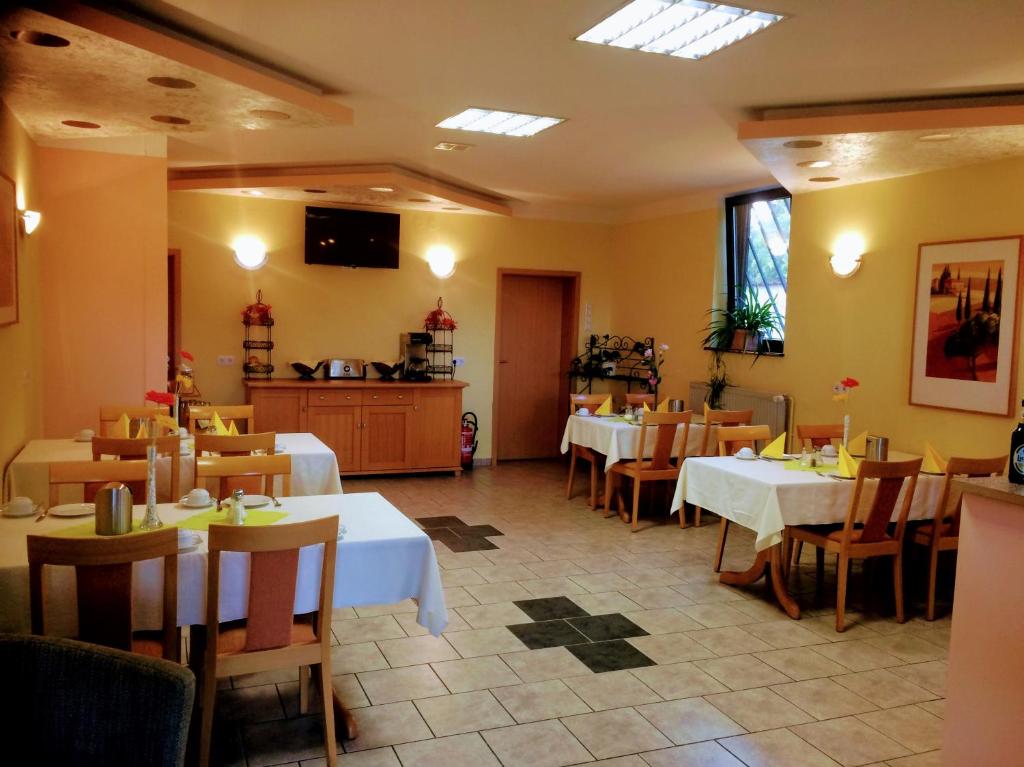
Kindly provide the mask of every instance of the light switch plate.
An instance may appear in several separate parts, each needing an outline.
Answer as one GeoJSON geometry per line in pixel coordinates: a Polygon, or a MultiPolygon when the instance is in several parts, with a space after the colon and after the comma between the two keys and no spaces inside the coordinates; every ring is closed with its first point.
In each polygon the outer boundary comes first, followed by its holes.
{"type": "Polygon", "coordinates": [[[464,357],[453,357],[453,366],[458,367],[465,365],[466,361],[464,357]]]}
{"type": "Polygon", "coordinates": [[[235,364],[236,360],[233,355],[220,355],[217,359],[217,364],[220,366],[231,366],[235,364]]]}

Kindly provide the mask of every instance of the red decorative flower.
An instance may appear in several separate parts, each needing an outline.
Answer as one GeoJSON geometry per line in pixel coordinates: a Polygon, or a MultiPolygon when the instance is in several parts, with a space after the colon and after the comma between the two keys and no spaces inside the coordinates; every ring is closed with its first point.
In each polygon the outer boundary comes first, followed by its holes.
{"type": "Polygon", "coordinates": [[[841,380],[842,385],[848,388],[853,388],[859,386],[859,381],[851,377],[847,377],[841,380]]]}
{"type": "Polygon", "coordinates": [[[194,356],[190,353],[184,350],[179,350],[179,353],[182,358],[187,360],[194,363],[194,356]]]}
{"type": "Polygon", "coordinates": [[[145,396],[145,400],[159,404],[173,406],[174,402],[174,395],[170,393],[151,390],[146,392],[145,396]]]}

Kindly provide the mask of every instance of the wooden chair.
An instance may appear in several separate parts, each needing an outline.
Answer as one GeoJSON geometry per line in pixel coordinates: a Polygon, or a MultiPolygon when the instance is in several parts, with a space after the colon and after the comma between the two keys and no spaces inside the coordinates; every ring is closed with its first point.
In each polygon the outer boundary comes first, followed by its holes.
{"type": "Polygon", "coordinates": [[[276,432],[264,432],[264,433],[233,435],[214,435],[202,433],[195,435],[195,449],[197,455],[212,454],[223,456],[238,456],[251,455],[258,451],[263,451],[267,454],[274,454],[275,448],[276,432]]]}
{"type": "Polygon", "coordinates": [[[882,556],[892,557],[897,621],[902,624],[905,620],[902,579],[902,552],[904,532],[922,461],[918,459],[896,462],[861,461],[843,527],[839,530],[830,525],[787,527],[788,547],[794,541],[801,541],[816,546],[819,585],[823,578],[825,552],[838,554],[836,625],[836,632],[845,630],[844,618],[847,586],[850,560],[882,556]],[[867,494],[871,500],[866,513],[861,513],[861,501],[866,480],[877,480],[876,487],[867,494]],[[888,531],[900,492],[905,490],[893,533],[888,531]]]}
{"type": "Polygon", "coordinates": [[[120,420],[122,415],[127,415],[130,423],[130,437],[136,433],[142,420],[150,419],[157,415],[170,415],[170,407],[163,405],[131,406],[106,405],[100,407],[99,413],[100,425],[100,436],[107,436],[115,423],[120,420]]]}
{"type": "Polygon", "coordinates": [[[962,499],[952,488],[952,481],[958,476],[977,477],[1001,475],[1005,469],[1008,456],[979,459],[953,457],[948,460],[942,489],[932,521],[914,527],[911,537],[911,543],[929,548],[929,567],[926,618],[930,621],[935,619],[935,593],[939,552],[957,550],[962,499]]]}
{"type": "Polygon", "coordinates": [[[31,535],[27,537],[29,573],[31,626],[33,634],[44,634],[45,595],[42,580],[44,566],[70,566],[75,568],[77,592],[78,640],[176,661],[180,659],[180,632],[177,626],[178,548],[178,531],[175,526],[151,532],[109,537],[83,538],[31,535]],[[132,596],[132,563],[163,557],[163,587],[162,630],[139,632],[133,631],[132,596]]]}
{"type": "Polygon", "coordinates": [[[619,476],[629,476],[633,481],[631,530],[636,533],[638,526],[638,513],[641,484],[647,481],[677,480],[685,455],[680,455],[673,464],[672,451],[679,425],[684,426],[680,445],[686,446],[693,412],[687,411],[681,413],[644,412],[640,432],[637,460],[616,462],[606,470],[605,492],[606,518],[615,513],[612,504],[612,492],[614,487],[619,510],[623,508],[619,476]],[[652,457],[648,459],[644,458],[649,440],[649,428],[656,427],[652,457]]]}
{"type": "MultiPolygon", "coordinates": [[[[717,450],[713,449],[713,444],[711,440],[712,427],[735,426],[749,424],[753,417],[753,410],[709,410],[706,414],[704,427],[699,456],[713,456],[717,454],[717,450]]],[[[694,518],[694,527],[700,527],[702,522],[702,507],[695,507],[694,518]]],[[[680,526],[685,528],[685,505],[680,511],[680,526]]]]}
{"type": "MultiPolygon", "coordinates": [[[[571,499],[573,495],[576,465],[578,459],[582,459],[590,463],[590,499],[589,504],[592,509],[596,508],[598,503],[597,494],[597,456],[593,450],[584,446],[572,443],[570,447],[570,463],[567,490],[567,499],[571,499]]],[[[586,407],[593,413],[611,394],[572,394],[569,399],[569,414],[573,415],[579,408],[586,407]]]]}
{"type": "Polygon", "coordinates": [[[282,492],[278,495],[285,496],[290,495],[291,456],[285,454],[255,456],[196,456],[196,484],[200,486],[200,480],[218,479],[217,499],[227,498],[232,492],[231,480],[244,477],[262,477],[259,492],[265,495],[273,495],[274,479],[279,476],[282,478],[282,492]]]}
{"type": "MultiPolygon", "coordinates": [[[[103,456],[110,456],[120,460],[133,459],[146,459],[146,448],[151,440],[128,438],[129,439],[95,436],[91,443],[93,461],[101,461],[103,456]]],[[[179,497],[180,459],[180,436],[160,437],[155,439],[158,456],[165,456],[170,458],[170,477],[168,491],[162,500],[175,503],[179,497]]],[[[145,484],[129,483],[134,499],[138,502],[145,502],[145,484]]]]}
{"type": "MultiPolygon", "coordinates": [[[[757,442],[767,443],[771,441],[772,437],[770,429],[767,425],[750,425],[746,426],[719,426],[718,431],[718,456],[731,456],[744,447],[750,447],[754,452],[758,452],[757,442]]],[[[720,524],[719,537],[713,571],[720,573],[730,521],[724,517],[720,517],[720,524]]]]}
{"type": "Polygon", "coordinates": [[[192,434],[197,434],[197,421],[212,422],[215,412],[227,427],[230,422],[235,422],[237,429],[239,422],[244,421],[245,428],[243,433],[248,434],[255,432],[254,419],[254,405],[211,405],[209,406],[190,406],[188,413],[188,431],[192,434]]]}
{"type": "Polygon", "coordinates": [[[625,396],[625,403],[632,407],[642,407],[645,402],[652,411],[656,406],[656,401],[654,393],[627,393],[625,396]]]}
{"type": "Polygon", "coordinates": [[[796,436],[800,446],[804,446],[808,444],[813,448],[819,448],[831,444],[835,440],[843,440],[843,424],[811,425],[796,425],[796,436]]]}
{"type": "Polygon", "coordinates": [[[83,501],[92,502],[96,492],[103,484],[116,481],[124,483],[129,486],[143,487],[141,498],[133,489],[133,499],[144,503],[144,485],[147,475],[147,465],[145,460],[123,460],[119,461],[92,461],[58,462],[49,465],[49,507],[59,505],[60,488],[65,485],[83,485],[83,501]]]}
{"type": "Polygon", "coordinates": [[[300,712],[306,713],[308,701],[308,678],[305,667],[313,667],[321,697],[327,765],[334,766],[337,762],[333,705],[330,643],[338,527],[338,516],[332,516],[301,523],[258,527],[210,525],[205,630],[197,631],[192,656],[201,662],[199,763],[204,767],[209,764],[214,708],[218,679],[279,668],[303,667],[300,677],[300,712]],[[250,554],[248,609],[246,620],[221,624],[219,613],[221,552],[246,552],[250,554]],[[323,544],[318,611],[307,616],[293,616],[300,548],[323,544]]]}

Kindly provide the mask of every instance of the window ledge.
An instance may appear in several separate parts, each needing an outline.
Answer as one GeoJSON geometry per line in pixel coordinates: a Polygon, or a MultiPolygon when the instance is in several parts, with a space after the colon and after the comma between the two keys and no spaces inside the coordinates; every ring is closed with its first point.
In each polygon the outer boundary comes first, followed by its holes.
{"type": "Polygon", "coordinates": [[[703,350],[708,351],[729,354],[733,354],[751,356],[771,357],[780,358],[785,356],[785,352],[761,352],[759,353],[745,350],[721,349],[706,346],[703,350]]]}

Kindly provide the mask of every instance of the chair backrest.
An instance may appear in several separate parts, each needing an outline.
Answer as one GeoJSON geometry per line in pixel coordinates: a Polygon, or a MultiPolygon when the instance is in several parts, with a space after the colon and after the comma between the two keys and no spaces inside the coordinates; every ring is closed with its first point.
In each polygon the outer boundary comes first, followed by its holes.
{"type": "MultiPolygon", "coordinates": [[[[120,459],[146,459],[146,449],[151,440],[146,439],[101,437],[96,435],[91,442],[93,461],[100,461],[104,455],[120,459]]],[[[167,456],[170,461],[169,487],[165,499],[169,501],[176,501],[178,497],[180,470],[180,436],[156,437],[155,442],[158,456],[167,456]]],[[[130,483],[134,498],[139,502],[143,502],[145,497],[145,487],[136,483],[130,483]]],[[[94,494],[96,489],[90,489],[89,494],[94,494]]]]}
{"type": "Polygon", "coordinates": [[[569,398],[569,411],[570,415],[574,414],[576,410],[582,407],[588,408],[593,413],[611,394],[572,394],[569,398]]]}
{"type": "Polygon", "coordinates": [[[103,405],[99,408],[100,430],[100,435],[108,435],[114,424],[124,415],[129,416],[131,437],[135,434],[142,420],[151,419],[157,415],[170,415],[170,407],[165,405],[155,405],[137,406],[103,405]]]}
{"type": "Polygon", "coordinates": [[[900,492],[906,488],[897,520],[895,539],[901,541],[915,490],[922,459],[916,458],[911,460],[896,462],[864,460],[860,462],[853,494],[850,500],[843,530],[843,543],[851,539],[856,524],[860,523],[864,526],[857,543],[869,543],[881,541],[885,538],[900,492]],[[866,480],[878,480],[866,514],[859,512],[866,480]]]}
{"type": "Polygon", "coordinates": [[[649,470],[663,470],[678,467],[685,456],[680,456],[675,465],[671,462],[673,446],[679,425],[683,423],[683,431],[680,444],[684,453],[693,414],[691,410],[680,413],[662,413],[650,411],[643,413],[637,457],[642,461],[645,455],[649,437],[649,427],[656,427],[652,456],[649,470]]]}
{"type": "Polygon", "coordinates": [[[766,442],[772,439],[769,425],[748,425],[746,426],[719,426],[718,431],[718,453],[721,457],[735,454],[741,447],[748,447],[757,452],[756,441],[766,442]]]}
{"type": "Polygon", "coordinates": [[[291,456],[286,454],[243,456],[196,456],[196,485],[201,485],[200,480],[214,478],[219,480],[217,498],[226,498],[231,494],[230,479],[242,477],[262,477],[262,494],[272,495],[274,478],[278,476],[282,476],[282,488],[281,497],[290,495],[291,456]]]}
{"type": "Polygon", "coordinates": [[[197,434],[197,421],[212,422],[215,412],[226,425],[234,421],[238,429],[240,422],[244,422],[244,433],[249,434],[255,432],[254,421],[254,405],[221,405],[199,406],[189,406],[188,415],[188,429],[190,433],[197,434]]]}
{"type": "Polygon", "coordinates": [[[818,448],[831,444],[833,440],[842,440],[844,430],[842,424],[811,425],[803,424],[795,427],[797,439],[802,447],[808,441],[811,447],[818,448]]]}
{"type": "MultiPolygon", "coordinates": [[[[147,476],[147,465],[145,460],[121,460],[119,461],[92,461],[58,462],[49,464],[49,506],[56,506],[59,502],[60,487],[64,485],[79,484],[83,486],[83,497],[86,502],[91,502],[96,490],[103,484],[116,481],[138,487],[140,482],[144,484],[147,476]]],[[[144,502],[144,487],[140,496],[133,490],[133,498],[139,502],[144,502]]]]}
{"type": "Polygon", "coordinates": [[[958,477],[974,477],[999,476],[1004,472],[1009,456],[1001,456],[992,458],[974,458],[954,457],[948,458],[942,490],[933,517],[935,535],[957,536],[959,533],[960,513],[962,505],[962,498],[960,493],[954,491],[952,485],[953,480],[958,477]],[[943,534],[943,523],[950,518],[950,528],[943,534]]]}
{"type": "Polygon", "coordinates": [[[711,435],[713,426],[736,426],[750,424],[753,417],[753,410],[708,410],[705,414],[705,420],[704,431],[700,453],[701,456],[710,456],[716,453],[710,450],[712,446],[711,435]]]}
{"type": "Polygon", "coordinates": [[[33,535],[27,537],[29,572],[31,628],[34,634],[44,634],[45,598],[42,575],[44,566],[75,566],[77,588],[78,636],[80,640],[128,651],[132,650],[132,563],[163,557],[163,658],[178,660],[180,653],[177,629],[178,547],[178,531],[174,526],[159,530],[118,536],[85,538],[33,535]]]}
{"type": "Polygon", "coordinates": [[[263,451],[267,454],[273,454],[275,449],[276,432],[265,432],[263,433],[236,435],[214,435],[202,433],[195,435],[195,449],[197,455],[212,454],[223,456],[240,456],[251,455],[258,451],[263,451]]]}
{"type": "Polygon", "coordinates": [[[654,409],[656,402],[654,393],[627,393],[625,396],[625,403],[631,407],[641,406],[646,403],[651,409],[654,409]]]}
{"type": "Polygon", "coordinates": [[[222,551],[250,553],[248,606],[244,652],[276,649],[290,644],[300,548],[320,544],[324,546],[321,572],[316,632],[321,641],[329,643],[339,519],[337,515],[299,523],[258,527],[209,525],[206,624],[208,628],[207,657],[216,656],[219,631],[213,629],[219,624],[220,564],[222,551]]]}

